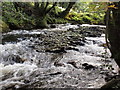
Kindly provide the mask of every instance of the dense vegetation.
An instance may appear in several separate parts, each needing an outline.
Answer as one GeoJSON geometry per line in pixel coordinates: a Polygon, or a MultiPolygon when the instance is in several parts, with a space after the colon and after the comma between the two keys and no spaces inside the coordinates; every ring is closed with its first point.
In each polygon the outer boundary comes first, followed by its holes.
{"type": "MultiPolygon", "coordinates": [[[[104,18],[104,14],[105,10],[104,10],[107,4],[105,2],[104,4],[100,3],[85,3],[83,2],[74,4],[76,3],[73,3],[69,2],[63,3],[37,3],[27,2],[25,3],[21,2],[17,3],[13,2],[4,2],[0,5],[2,5],[2,20],[1,22],[5,23],[4,26],[5,28],[6,24],[11,30],[14,29],[29,29],[42,28],[46,28],[49,26],[46,24],[58,24],[67,23],[80,24],[84,23],[89,24],[104,24],[103,20],[104,18]],[[41,13],[44,12],[46,13],[41,13]],[[84,4],[84,8],[83,6],[84,4]]],[[[3,31],[3,33],[5,29],[4,27],[3,31]]]]}

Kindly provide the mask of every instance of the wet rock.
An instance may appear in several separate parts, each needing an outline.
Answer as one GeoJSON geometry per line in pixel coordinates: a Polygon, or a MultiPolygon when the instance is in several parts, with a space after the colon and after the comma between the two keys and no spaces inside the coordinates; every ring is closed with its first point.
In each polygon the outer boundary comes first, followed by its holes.
{"type": "Polygon", "coordinates": [[[94,34],[90,34],[87,36],[92,37],[97,37],[98,36],[99,37],[101,35],[94,34]]]}
{"type": "Polygon", "coordinates": [[[70,61],[68,62],[67,63],[67,64],[71,64],[73,67],[78,68],[75,61],[70,61]]]}
{"type": "Polygon", "coordinates": [[[83,36],[92,37],[100,37],[102,33],[103,34],[104,33],[103,29],[101,27],[97,26],[92,26],[88,27],[87,26],[83,27],[80,27],[80,31],[79,29],[80,32],[78,33],[85,35],[83,36]]]}
{"type": "Polygon", "coordinates": [[[120,75],[113,75],[115,76],[110,75],[106,77],[105,80],[107,82],[108,82],[113,79],[117,79],[120,78],[120,75]]]}
{"type": "Polygon", "coordinates": [[[95,66],[92,65],[87,63],[85,63],[81,65],[85,68],[84,69],[88,70],[91,69],[95,69],[95,66]]]}
{"type": "Polygon", "coordinates": [[[78,33],[78,31],[73,32],[71,31],[52,31],[44,33],[46,35],[40,35],[39,40],[38,42],[38,39],[36,43],[35,40],[32,40],[32,42],[35,42],[33,46],[35,46],[35,50],[36,48],[38,52],[41,51],[53,53],[59,53],[63,52],[61,53],[66,53],[67,48],[72,49],[78,51],[76,48],[68,48],[71,46],[75,46],[79,45],[83,46],[84,44],[84,39],[81,35],[81,34],[78,33]],[[39,47],[43,46],[42,47],[42,48],[39,47]]]}
{"type": "Polygon", "coordinates": [[[69,28],[68,31],[74,31],[74,28],[69,28]]]}
{"type": "Polygon", "coordinates": [[[120,88],[120,75],[118,75],[116,76],[110,80],[108,80],[108,82],[103,85],[100,89],[100,90],[104,90],[108,89],[108,88],[112,90],[112,89],[117,90],[119,90],[120,88]],[[117,77],[117,78],[116,79],[116,77],[117,77]]]}
{"type": "Polygon", "coordinates": [[[13,73],[9,72],[10,73],[3,75],[5,76],[0,77],[0,78],[3,82],[5,80],[13,77],[13,73]]]}
{"type": "Polygon", "coordinates": [[[3,45],[5,42],[13,42],[11,43],[15,42],[14,43],[18,42],[18,40],[19,36],[15,35],[3,35],[2,41],[3,45]]]}
{"type": "Polygon", "coordinates": [[[80,46],[84,46],[86,44],[82,42],[79,43],[80,46]]]}
{"type": "Polygon", "coordinates": [[[86,63],[82,64],[82,66],[87,66],[88,64],[89,63],[86,63]]]}
{"type": "Polygon", "coordinates": [[[62,63],[56,62],[54,62],[54,66],[58,67],[62,66],[66,66],[62,63]]]}
{"type": "Polygon", "coordinates": [[[49,74],[50,76],[62,74],[61,72],[55,72],[57,73],[53,73],[49,74]]]}
{"type": "Polygon", "coordinates": [[[35,46],[31,45],[27,47],[34,49],[35,49],[35,46]]]}
{"type": "Polygon", "coordinates": [[[74,45],[78,45],[82,42],[78,41],[73,41],[72,44],[74,45]]]}
{"type": "Polygon", "coordinates": [[[56,28],[56,25],[50,25],[50,28],[56,28]]]}
{"type": "Polygon", "coordinates": [[[60,48],[56,49],[46,50],[46,52],[55,53],[67,53],[65,50],[65,48],[60,48]]]}
{"type": "Polygon", "coordinates": [[[73,47],[69,47],[67,48],[66,49],[66,50],[70,50],[79,51],[79,49],[73,47]]]}
{"type": "Polygon", "coordinates": [[[8,57],[4,59],[6,64],[11,64],[18,63],[22,63],[27,60],[22,58],[18,55],[9,55],[8,57]]]}
{"type": "Polygon", "coordinates": [[[103,43],[98,46],[102,47],[107,48],[107,44],[105,43],[103,43]]]}

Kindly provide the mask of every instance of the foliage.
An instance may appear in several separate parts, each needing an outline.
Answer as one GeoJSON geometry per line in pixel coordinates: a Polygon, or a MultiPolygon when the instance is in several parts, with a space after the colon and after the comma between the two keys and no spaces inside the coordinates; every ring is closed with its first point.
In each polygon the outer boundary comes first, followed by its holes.
{"type": "Polygon", "coordinates": [[[103,21],[104,18],[104,14],[101,14],[99,15],[95,13],[89,13],[85,12],[87,13],[82,13],[70,12],[66,17],[66,19],[71,20],[72,20],[76,21],[80,23],[91,24],[104,24],[104,21],[103,23],[104,20],[103,21]]]}
{"type": "Polygon", "coordinates": [[[47,22],[50,24],[61,24],[68,23],[68,21],[64,19],[59,17],[60,12],[64,11],[60,8],[61,7],[55,6],[54,9],[53,8],[47,16],[47,22]]]}
{"type": "Polygon", "coordinates": [[[2,5],[2,17],[3,15],[2,20],[8,24],[8,25],[12,25],[11,24],[15,27],[15,29],[25,28],[23,29],[29,29],[33,28],[34,24],[34,20],[33,17],[28,16],[27,14],[19,10],[18,13],[16,10],[12,2],[3,2],[2,5]]]}
{"type": "Polygon", "coordinates": [[[105,2],[100,3],[102,2],[78,2],[80,3],[76,3],[74,7],[73,6],[73,10],[66,16],[66,19],[71,20],[72,20],[76,21],[80,23],[95,24],[104,24],[103,20],[104,22],[104,17],[107,6],[107,3],[105,2]]]}
{"type": "Polygon", "coordinates": [[[73,10],[74,10],[79,13],[81,12],[85,13],[83,12],[88,12],[89,6],[88,8],[89,2],[78,2],[78,4],[77,2],[73,8],[73,10]]]}
{"type": "Polygon", "coordinates": [[[52,7],[54,3],[49,2],[47,5],[47,3],[43,3],[39,2],[38,4],[39,6],[40,7],[35,9],[35,3],[31,2],[21,2],[19,3],[22,7],[17,6],[18,10],[16,10],[16,8],[13,2],[2,2],[2,18],[3,22],[5,22],[10,28],[11,29],[30,29],[34,28],[38,25],[43,25],[39,23],[42,18],[42,13],[45,17],[44,21],[47,20],[47,23],[53,24],[55,23],[59,24],[60,23],[68,23],[70,21],[74,21],[78,23],[96,24],[103,24],[104,15],[107,3],[102,3],[96,2],[98,3],[84,2],[76,3],[70,11],[68,15],[64,19],[60,17],[61,11],[62,13],[69,4],[69,2],[63,3],[64,2],[59,3],[55,6],[52,8],[52,7]],[[50,12],[46,14],[48,15],[44,15],[43,10],[45,9],[47,9],[45,10],[50,12]],[[28,11],[32,10],[31,11],[31,12],[28,11]],[[44,9],[41,8],[43,7],[44,9]],[[52,9],[50,10],[51,7],[52,9]],[[44,6],[41,6],[42,5],[44,6]]]}

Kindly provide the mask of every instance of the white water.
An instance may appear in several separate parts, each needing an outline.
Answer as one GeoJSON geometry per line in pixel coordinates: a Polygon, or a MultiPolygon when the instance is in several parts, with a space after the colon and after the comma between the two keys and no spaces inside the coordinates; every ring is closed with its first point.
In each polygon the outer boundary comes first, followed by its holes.
{"type": "MultiPolygon", "coordinates": [[[[75,47],[80,50],[79,51],[69,50],[66,51],[68,52],[62,55],[56,55],[48,53],[40,53],[35,51],[35,50],[28,47],[30,45],[34,43],[29,40],[25,40],[20,42],[15,43],[17,44],[8,43],[4,45],[0,45],[0,71],[0,80],[1,78],[0,85],[2,87],[8,87],[16,85],[14,86],[17,88],[20,86],[27,84],[33,83],[39,81],[40,81],[44,84],[43,85],[39,87],[68,87],[87,88],[98,88],[104,84],[105,83],[104,79],[105,75],[101,75],[100,73],[101,73],[100,67],[105,63],[106,58],[102,57],[104,52],[105,54],[105,49],[106,48],[98,46],[105,43],[104,36],[103,34],[101,37],[96,37],[94,38],[90,37],[86,37],[86,42],[85,46],[79,46],[75,47]],[[19,55],[23,59],[26,61],[23,63],[15,63],[10,57],[9,59],[7,58],[11,55],[19,55]],[[94,70],[84,70],[82,66],[83,63],[87,63],[92,65],[96,67],[96,69],[94,70]],[[57,57],[55,58],[60,64],[61,62],[62,66],[54,66],[54,61],[50,60],[54,57],[57,57]],[[73,61],[77,63],[76,66],[77,64],[78,69],[71,65],[66,62],[73,61]],[[57,72],[61,72],[61,74],[50,76],[50,74],[57,73],[57,72]],[[26,81],[29,81],[29,83],[26,83],[26,81]],[[94,40],[94,44],[93,42],[94,40]]],[[[108,49],[107,50],[107,54],[106,52],[107,60],[111,60],[112,61],[108,63],[111,65],[112,65],[115,70],[113,71],[112,71],[107,68],[105,68],[101,71],[111,72],[109,73],[116,72],[117,72],[117,66],[114,60],[110,59],[110,53],[108,49]]],[[[43,33],[38,30],[35,31],[19,31],[21,32],[17,31],[10,32],[7,34],[26,34],[24,33],[31,34],[39,34],[43,33]]],[[[72,26],[68,26],[70,25],[67,26],[63,28],[58,28],[62,30],[65,28],[72,28],[72,26]]],[[[78,26],[73,25],[74,28],[78,28],[78,26]]]]}

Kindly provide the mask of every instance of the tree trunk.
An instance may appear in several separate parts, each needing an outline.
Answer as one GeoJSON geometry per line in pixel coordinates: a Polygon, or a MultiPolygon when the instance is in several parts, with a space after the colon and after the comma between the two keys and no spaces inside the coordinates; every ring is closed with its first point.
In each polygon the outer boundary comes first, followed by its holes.
{"type": "Polygon", "coordinates": [[[43,2],[42,1],[41,6],[39,2],[35,2],[34,5],[35,5],[34,8],[33,14],[36,19],[36,28],[48,28],[48,26],[46,18],[48,13],[56,6],[57,2],[53,3],[53,6],[51,8],[47,9],[47,8],[49,4],[49,2],[43,2]]]}
{"type": "Polygon", "coordinates": [[[108,35],[108,38],[110,42],[110,50],[115,60],[119,67],[120,67],[120,2],[115,2],[117,3],[113,3],[115,4],[117,8],[110,8],[111,12],[110,14],[111,14],[108,20],[106,21],[108,22],[107,25],[108,33],[107,31],[108,35]]]}
{"type": "Polygon", "coordinates": [[[36,28],[48,28],[47,20],[46,19],[46,15],[44,16],[42,16],[38,18],[36,18],[36,28]]]}
{"type": "Polygon", "coordinates": [[[65,8],[67,9],[63,11],[60,15],[60,17],[65,18],[65,17],[69,12],[71,8],[72,8],[75,3],[76,2],[69,2],[69,4],[67,8],[65,8]]]}

